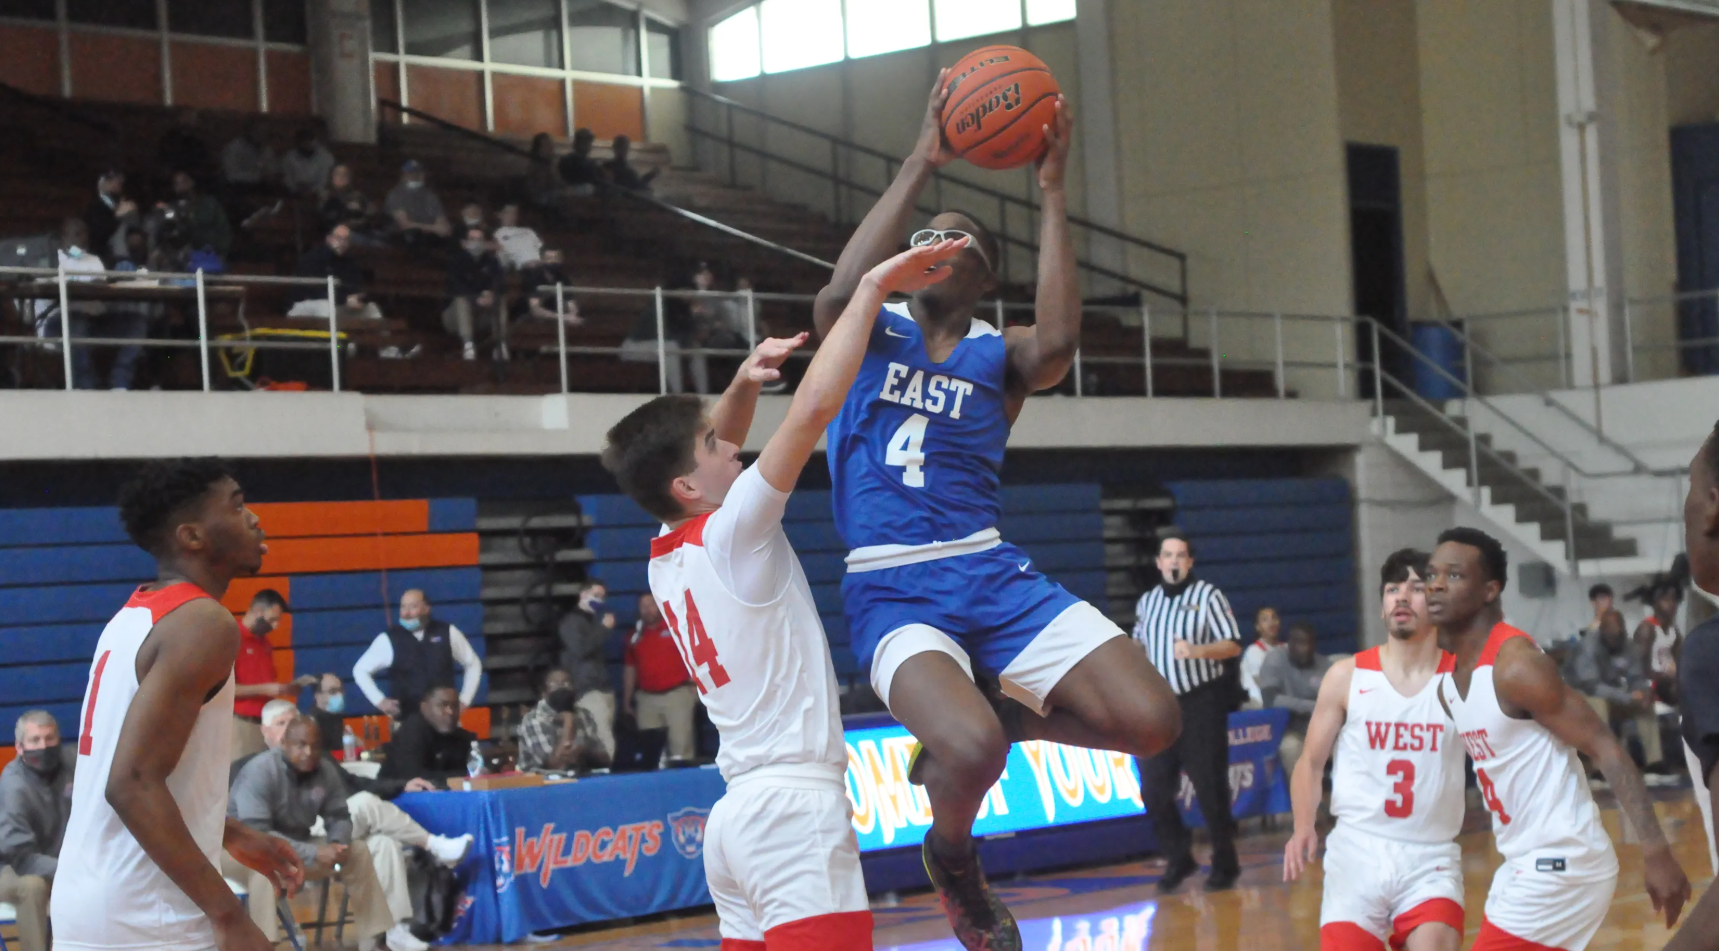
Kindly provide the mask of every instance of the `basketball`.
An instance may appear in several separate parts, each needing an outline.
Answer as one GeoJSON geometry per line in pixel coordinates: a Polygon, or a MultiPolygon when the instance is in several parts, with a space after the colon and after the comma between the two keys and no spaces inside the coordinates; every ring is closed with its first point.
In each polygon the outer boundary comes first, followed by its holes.
{"type": "Polygon", "coordinates": [[[1002,170],[1017,168],[1037,160],[1047,148],[1042,128],[1055,122],[1055,103],[1061,89],[1045,63],[1024,49],[1011,46],[987,46],[966,55],[951,68],[948,81],[949,94],[941,118],[945,139],[956,154],[982,169],[1002,170]]]}

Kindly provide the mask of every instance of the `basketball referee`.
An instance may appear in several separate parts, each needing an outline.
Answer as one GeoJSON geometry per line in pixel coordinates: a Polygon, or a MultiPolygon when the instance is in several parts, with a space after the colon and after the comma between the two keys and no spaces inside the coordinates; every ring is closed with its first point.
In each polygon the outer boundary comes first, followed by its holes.
{"type": "Polygon", "coordinates": [[[1161,892],[1173,891],[1199,867],[1191,854],[1191,833],[1182,822],[1176,801],[1180,788],[1180,774],[1185,771],[1193,787],[1213,845],[1212,870],[1204,885],[1208,892],[1232,887],[1239,874],[1231,810],[1227,718],[1236,698],[1223,662],[1241,654],[1239,632],[1229,603],[1216,587],[1193,576],[1194,548],[1186,537],[1175,533],[1162,536],[1155,562],[1164,580],[1138,600],[1133,635],[1177,695],[1183,727],[1178,740],[1162,753],[1141,763],[1144,802],[1168,864],[1158,885],[1161,892]]]}

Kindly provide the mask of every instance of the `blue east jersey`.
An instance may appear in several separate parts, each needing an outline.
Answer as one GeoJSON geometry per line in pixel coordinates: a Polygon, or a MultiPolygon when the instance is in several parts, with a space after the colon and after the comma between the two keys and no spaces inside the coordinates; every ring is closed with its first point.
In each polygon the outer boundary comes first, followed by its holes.
{"type": "Polygon", "coordinates": [[[1006,359],[1004,338],[997,329],[977,318],[947,360],[938,364],[929,358],[921,332],[903,304],[885,304],[875,322],[864,361],[843,407],[827,429],[827,455],[832,478],[834,516],[844,542],[851,550],[881,545],[919,545],[960,539],[996,525],[1000,515],[1000,472],[1009,431],[1005,387],[1006,359]]]}
{"type": "MultiPolygon", "coordinates": [[[[835,523],[850,551],[842,590],[852,648],[862,665],[870,666],[879,644],[890,633],[912,625],[928,625],[951,638],[980,670],[1000,676],[1037,637],[1074,606],[1098,614],[1032,567],[1029,555],[997,538],[996,527],[1001,514],[1000,472],[1009,431],[1005,383],[1008,359],[1003,335],[978,318],[945,362],[931,361],[919,328],[903,304],[885,304],[876,320],[861,369],[842,409],[826,431],[835,523]]],[[[1035,685],[1030,691],[1040,703],[1049,686],[1035,685]]],[[[1065,625],[1084,614],[1072,612],[1065,625]]]]}

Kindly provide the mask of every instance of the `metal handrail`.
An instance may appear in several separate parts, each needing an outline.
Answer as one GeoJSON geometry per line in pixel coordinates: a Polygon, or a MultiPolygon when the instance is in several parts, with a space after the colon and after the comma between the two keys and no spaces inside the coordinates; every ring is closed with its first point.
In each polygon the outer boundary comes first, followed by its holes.
{"type": "MultiPolygon", "coordinates": [[[[694,223],[813,265],[833,270],[834,264],[672,204],[650,195],[616,187],[600,182],[596,184],[608,194],[619,194],[651,205],[694,223]]],[[[422,111],[385,98],[378,98],[378,104],[455,133],[473,141],[532,160],[537,159],[531,152],[510,142],[475,131],[422,111]]]]}
{"type": "MultiPolygon", "coordinates": [[[[841,175],[837,169],[836,152],[841,149],[884,162],[886,178],[892,178],[901,160],[898,156],[791,120],[785,119],[717,94],[684,86],[685,92],[731,111],[737,110],[770,123],[823,140],[831,146],[832,166],[826,171],[735,141],[731,122],[727,133],[719,133],[697,126],[694,113],[690,111],[686,126],[689,132],[756,155],[762,158],[830,181],[832,186],[860,191],[874,196],[883,194],[881,190],[855,182],[841,175]]],[[[1187,287],[1187,253],[1076,215],[1066,215],[1070,225],[1173,260],[1177,269],[1179,289],[1172,289],[1081,260],[1076,262],[1083,270],[1126,283],[1186,306],[1189,298],[1187,287]]],[[[932,174],[933,183],[939,189],[945,184],[968,190],[1036,215],[1040,206],[1028,199],[935,170],[932,174]]],[[[999,238],[1035,250],[1037,245],[1006,237],[1006,229],[1000,228],[999,238]]],[[[920,211],[940,211],[916,205],[920,211]]],[[[838,207],[831,210],[837,215],[841,212],[838,207]]]]}

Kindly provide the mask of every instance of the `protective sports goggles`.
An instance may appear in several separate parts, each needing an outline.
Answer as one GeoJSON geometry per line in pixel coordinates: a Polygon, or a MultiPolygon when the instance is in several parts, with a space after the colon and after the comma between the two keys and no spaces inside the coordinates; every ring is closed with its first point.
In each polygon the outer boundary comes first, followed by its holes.
{"type": "Polygon", "coordinates": [[[968,239],[968,248],[977,252],[988,268],[994,271],[994,265],[985,253],[976,237],[968,232],[952,229],[923,229],[916,232],[910,237],[909,244],[913,247],[929,246],[944,240],[958,240],[962,238],[968,239]]]}

